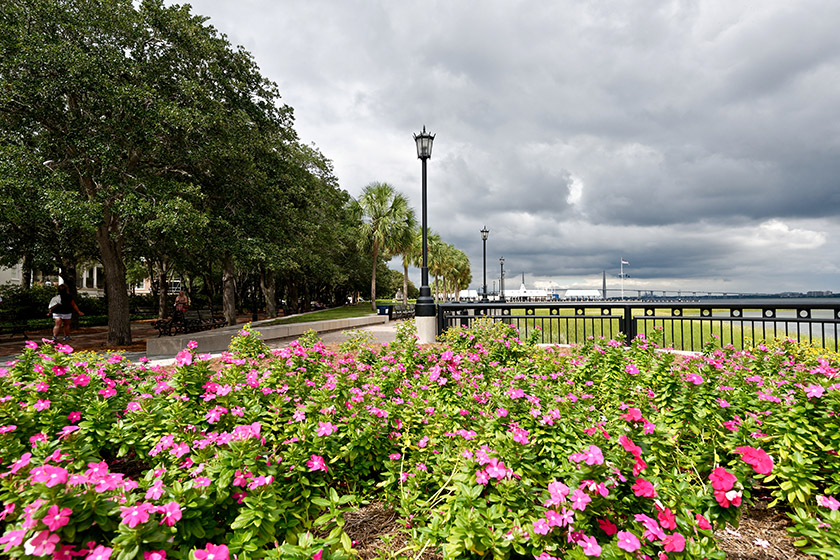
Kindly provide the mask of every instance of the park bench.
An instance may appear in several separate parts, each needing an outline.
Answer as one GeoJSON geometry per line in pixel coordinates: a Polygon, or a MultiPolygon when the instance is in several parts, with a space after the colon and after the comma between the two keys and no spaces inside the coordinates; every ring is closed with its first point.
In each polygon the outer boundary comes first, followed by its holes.
{"type": "Polygon", "coordinates": [[[159,336],[172,336],[178,334],[185,334],[209,330],[225,326],[227,324],[225,319],[213,315],[211,311],[195,309],[182,312],[175,312],[171,318],[156,320],[151,325],[158,330],[159,336]]]}
{"type": "Polygon", "coordinates": [[[28,340],[28,336],[25,331],[28,330],[28,322],[24,320],[15,320],[5,324],[0,324],[0,336],[8,334],[10,339],[15,337],[17,334],[21,334],[23,338],[28,340]]]}
{"type": "Polygon", "coordinates": [[[415,306],[411,304],[406,305],[395,305],[392,310],[390,318],[392,320],[409,319],[414,318],[415,314],[415,306]]]}

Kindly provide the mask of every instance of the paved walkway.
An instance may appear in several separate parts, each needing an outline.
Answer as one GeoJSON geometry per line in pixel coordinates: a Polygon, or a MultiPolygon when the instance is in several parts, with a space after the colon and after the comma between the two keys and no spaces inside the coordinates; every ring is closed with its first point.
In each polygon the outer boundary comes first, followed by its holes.
{"type": "MultiPolygon", "coordinates": [[[[348,339],[352,331],[367,331],[373,336],[373,342],[382,344],[394,342],[396,338],[396,322],[392,321],[387,323],[352,329],[347,331],[338,331],[323,333],[320,337],[325,344],[341,343],[348,339]]],[[[107,355],[115,352],[105,348],[103,341],[103,334],[107,338],[107,327],[96,327],[83,329],[71,333],[71,340],[66,343],[78,351],[90,350],[107,355]]],[[[136,362],[141,358],[146,357],[146,352],[140,348],[145,347],[145,338],[152,336],[157,336],[157,331],[145,322],[134,322],[132,326],[132,337],[139,342],[126,349],[120,349],[119,352],[132,362],[136,362]]],[[[0,365],[17,358],[25,342],[19,338],[12,341],[3,340],[0,344],[0,365]]],[[[148,356],[153,364],[168,365],[174,361],[174,356],[148,356]]],[[[288,346],[295,338],[271,341],[268,346],[273,349],[288,346]]],[[[28,333],[31,339],[40,343],[42,337],[50,336],[48,331],[43,333],[28,333]]],[[[248,321],[240,318],[240,325],[248,321]]],[[[255,325],[254,329],[259,331],[259,325],[255,325]]]]}

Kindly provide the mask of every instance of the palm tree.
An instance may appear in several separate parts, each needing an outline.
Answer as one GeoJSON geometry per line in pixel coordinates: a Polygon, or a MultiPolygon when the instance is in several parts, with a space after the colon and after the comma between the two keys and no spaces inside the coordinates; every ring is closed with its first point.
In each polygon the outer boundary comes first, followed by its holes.
{"type": "Polygon", "coordinates": [[[394,254],[402,256],[402,263],[404,271],[403,276],[403,304],[407,306],[408,300],[408,270],[409,266],[419,266],[422,259],[422,230],[417,226],[415,218],[411,230],[407,230],[408,235],[394,244],[393,250],[394,254]]]}
{"type": "Polygon", "coordinates": [[[405,241],[416,227],[416,218],[413,210],[409,205],[408,199],[387,183],[372,182],[365,187],[357,202],[358,210],[362,217],[362,241],[372,252],[371,301],[372,311],[376,312],[376,267],[380,253],[388,257],[400,247],[405,246],[405,241]]]}

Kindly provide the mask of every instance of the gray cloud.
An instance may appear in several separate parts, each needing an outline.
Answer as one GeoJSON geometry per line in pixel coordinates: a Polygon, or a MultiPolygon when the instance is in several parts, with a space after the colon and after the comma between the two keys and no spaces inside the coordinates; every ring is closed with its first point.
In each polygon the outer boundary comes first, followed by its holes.
{"type": "Polygon", "coordinates": [[[494,272],[503,253],[512,271],[524,271],[529,281],[553,281],[561,285],[600,283],[602,269],[615,279],[621,255],[631,261],[629,284],[660,289],[726,289],[737,291],[840,289],[837,264],[840,260],[840,131],[835,114],[840,91],[840,40],[835,30],[840,4],[813,0],[792,2],[770,0],[750,6],[726,1],[612,0],[598,3],[550,2],[347,1],[195,0],[191,5],[236,44],[244,44],[295,110],[297,131],[332,159],[342,187],[355,195],[371,180],[389,181],[409,196],[419,211],[420,170],[411,136],[424,125],[438,135],[429,167],[429,225],[470,256],[476,280],[481,277],[481,242],[478,231],[485,223],[491,231],[487,252],[494,272]]]}

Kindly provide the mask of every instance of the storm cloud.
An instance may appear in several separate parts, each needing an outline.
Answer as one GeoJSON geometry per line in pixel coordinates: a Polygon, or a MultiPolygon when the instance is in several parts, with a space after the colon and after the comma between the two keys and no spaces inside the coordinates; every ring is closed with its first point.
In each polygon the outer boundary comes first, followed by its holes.
{"type": "Polygon", "coordinates": [[[296,131],[333,161],[341,187],[356,196],[370,181],[388,181],[420,207],[420,168],[412,136],[424,126],[437,135],[429,168],[429,224],[443,239],[465,251],[471,259],[475,288],[481,280],[481,230],[488,226],[488,279],[498,274],[498,256],[504,256],[510,277],[524,273],[528,282],[567,287],[599,286],[605,270],[614,288],[621,256],[630,261],[628,288],[759,292],[840,290],[840,121],[836,116],[840,91],[840,3],[817,1],[743,3],[726,1],[452,1],[195,0],[192,10],[253,54],[264,75],[278,83],[285,102],[295,109],[296,131]]]}

